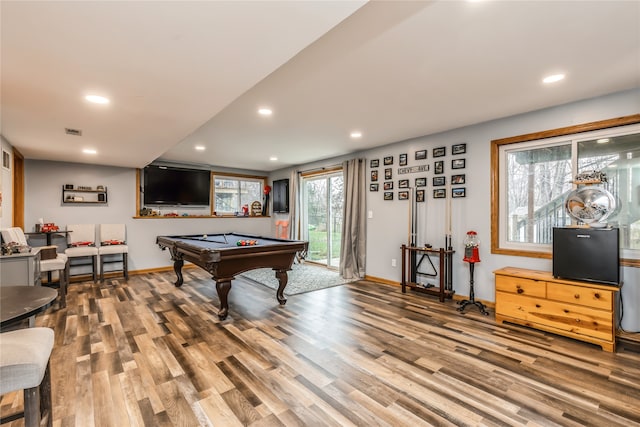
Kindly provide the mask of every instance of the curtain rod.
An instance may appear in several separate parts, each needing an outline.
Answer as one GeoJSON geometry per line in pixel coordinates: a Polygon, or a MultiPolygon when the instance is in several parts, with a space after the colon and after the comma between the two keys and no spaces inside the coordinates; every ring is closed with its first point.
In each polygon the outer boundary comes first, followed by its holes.
{"type": "Polygon", "coordinates": [[[300,171],[297,173],[300,175],[313,173],[327,171],[332,171],[342,167],[342,163],[338,164],[336,164],[317,168],[300,171]]]}

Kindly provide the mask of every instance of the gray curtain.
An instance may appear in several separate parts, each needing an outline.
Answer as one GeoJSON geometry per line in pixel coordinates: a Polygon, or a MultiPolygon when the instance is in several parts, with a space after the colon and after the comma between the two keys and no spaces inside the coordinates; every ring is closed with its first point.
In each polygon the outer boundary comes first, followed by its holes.
{"type": "Polygon", "coordinates": [[[366,233],[366,206],[365,201],[366,191],[366,165],[363,159],[353,159],[343,162],[344,194],[343,222],[339,273],[345,279],[364,279],[365,272],[366,247],[365,243],[366,233]]]}
{"type": "Polygon", "coordinates": [[[290,185],[289,192],[290,190],[289,223],[289,239],[294,240],[301,240],[301,220],[300,216],[301,210],[301,198],[299,193],[300,183],[300,174],[298,170],[292,170],[290,178],[290,185]]]}

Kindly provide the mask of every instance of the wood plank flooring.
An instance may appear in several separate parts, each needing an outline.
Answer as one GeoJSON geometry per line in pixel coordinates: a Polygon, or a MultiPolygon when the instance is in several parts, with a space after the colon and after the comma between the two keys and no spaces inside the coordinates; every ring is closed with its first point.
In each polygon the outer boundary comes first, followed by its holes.
{"type": "MultiPolygon", "coordinates": [[[[230,315],[224,322],[217,319],[218,300],[213,282],[201,268],[185,269],[185,285],[174,288],[175,275],[168,272],[131,276],[128,282],[114,279],[101,284],[86,282],[70,285],[66,310],[53,307],[37,318],[36,324],[55,329],[56,339],[51,361],[55,427],[160,426],[539,426],[640,426],[640,345],[620,343],[615,354],[604,352],[597,346],[516,326],[496,324],[492,316],[481,316],[472,306],[465,315],[457,312],[455,302],[440,303],[434,298],[414,293],[402,294],[400,288],[365,281],[289,297],[286,306],[278,305],[273,290],[236,280],[230,293],[230,315]]],[[[4,412],[21,403],[20,392],[3,396],[0,409],[4,412]]],[[[12,426],[24,425],[18,420],[12,426]]]]}

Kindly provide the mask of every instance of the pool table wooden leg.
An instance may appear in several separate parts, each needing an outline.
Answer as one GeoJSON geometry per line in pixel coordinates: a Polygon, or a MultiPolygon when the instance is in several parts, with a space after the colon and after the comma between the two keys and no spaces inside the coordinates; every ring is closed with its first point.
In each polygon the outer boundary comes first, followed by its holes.
{"type": "Polygon", "coordinates": [[[228,294],[231,288],[231,280],[226,280],[222,281],[216,281],[216,288],[217,292],[220,302],[220,309],[218,313],[218,316],[221,321],[227,318],[228,312],[228,294]]]}
{"type": "Polygon", "coordinates": [[[177,281],[175,282],[175,286],[178,287],[182,286],[183,282],[182,269],[184,262],[185,261],[181,259],[178,259],[174,260],[174,270],[177,276],[177,281]]]}
{"type": "Polygon", "coordinates": [[[278,301],[281,306],[285,304],[287,300],[284,296],[284,290],[288,282],[288,277],[287,270],[277,270],[275,274],[279,282],[279,286],[276,295],[278,301]]]}

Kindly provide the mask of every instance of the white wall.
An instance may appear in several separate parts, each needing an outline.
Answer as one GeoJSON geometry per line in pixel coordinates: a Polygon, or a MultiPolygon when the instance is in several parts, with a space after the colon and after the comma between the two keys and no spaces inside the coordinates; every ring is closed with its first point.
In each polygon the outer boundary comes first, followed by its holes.
{"type": "MultiPolygon", "coordinates": [[[[418,245],[429,243],[438,248],[445,245],[445,199],[433,199],[432,177],[434,160],[444,159],[447,182],[452,174],[466,173],[466,198],[452,199],[452,242],[455,253],[453,265],[453,287],[458,295],[469,295],[469,265],[463,261],[463,242],[468,230],[476,231],[481,241],[480,250],[481,262],[475,265],[474,283],[476,299],[494,301],[495,285],[493,271],[506,266],[552,271],[552,260],[491,254],[490,157],[491,140],[640,113],[640,89],[538,111],[400,142],[357,154],[361,158],[380,160],[379,175],[380,192],[367,192],[367,210],[373,212],[373,218],[367,220],[366,275],[397,282],[401,282],[400,245],[408,243],[410,202],[397,200],[397,180],[408,178],[413,186],[415,177],[427,176],[426,201],[419,206],[418,245]],[[431,169],[425,173],[398,175],[398,154],[408,154],[408,167],[426,162],[413,160],[415,151],[427,149],[427,163],[431,169]],[[384,156],[393,156],[394,201],[383,201],[384,156]],[[467,143],[467,152],[463,155],[451,156],[451,144],[467,143]],[[466,158],[466,169],[451,170],[452,158],[466,158]],[[432,149],[444,146],[448,149],[446,157],[433,159],[432,149]],[[392,267],[392,259],[396,259],[396,267],[392,267]]],[[[640,272],[634,268],[624,268],[625,283],[622,292],[625,304],[623,328],[640,332],[640,272]]],[[[279,171],[271,176],[286,177],[287,171],[279,171]]],[[[336,159],[329,159],[324,165],[336,164],[336,159]]],[[[321,162],[312,164],[313,169],[322,166],[321,162]]]]}
{"type": "Polygon", "coordinates": [[[67,224],[90,223],[124,223],[127,227],[127,241],[129,248],[129,269],[133,271],[172,266],[168,252],[160,250],[155,243],[156,235],[167,235],[227,232],[237,232],[264,235],[266,230],[270,230],[270,218],[150,218],[142,219],[134,218],[136,205],[136,169],[72,163],[67,163],[33,160],[25,160],[25,231],[33,231],[39,218],[43,218],[45,222],[53,222],[64,230],[67,224]],[[103,184],[108,190],[108,205],[63,204],[61,192],[63,184],[69,184],[95,187],[103,184]]]}
{"type": "MultiPolygon", "coordinates": [[[[9,169],[5,169],[0,163],[0,190],[2,193],[2,203],[0,207],[0,228],[6,228],[12,226],[13,220],[13,212],[12,207],[13,203],[12,186],[12,171],[9,169]]],[[[0,155],[2,155],[2,151],[7,151],[10,155],[12,164],[13,156],[12,147],[4,137],[0,136],[0,140],[1,146],[0,155]]],[[[2,161],[0,157],[0,162],[2,161]]]]}

